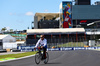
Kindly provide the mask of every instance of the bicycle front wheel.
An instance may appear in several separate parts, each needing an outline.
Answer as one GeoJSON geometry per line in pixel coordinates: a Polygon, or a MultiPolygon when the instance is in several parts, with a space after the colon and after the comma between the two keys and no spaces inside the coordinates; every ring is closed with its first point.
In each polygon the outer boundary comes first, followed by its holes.
{"type": "Polygon", "coordinates": [[[40,63],[41,58],[39,53],[37,52],[35,55],[35,63],[38,64],[40,63]]]}

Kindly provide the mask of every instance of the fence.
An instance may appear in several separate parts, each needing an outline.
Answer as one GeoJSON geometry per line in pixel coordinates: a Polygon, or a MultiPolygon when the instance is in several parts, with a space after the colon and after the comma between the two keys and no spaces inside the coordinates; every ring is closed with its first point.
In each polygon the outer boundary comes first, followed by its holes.
{"type": "Polygon", "coordinates": [[[74,37],[65,38],[67,37],[61,38],[55,38],[47,39],[48,43],[48,47],[50,48],[54,48],[65,47],[84,47],[88,45],[88,43],[86,39],[85,40],[84,36],[81,36],[77,38],[73,36],[74,37]]]}
{"type": "MultiPolygon", "coordinates": [[[[53,48],[64,47],[84,47],[88,45],[88,44],[87,40],[85,36],[80,36],[76,37],[76,35],[69,35],[71,36],[65,35],[61,36],[57,35],[55,35],[51,37],[49,36],[44,38],[48,39],[47,40],[47,42],[48,48],[52,48],[55,47],[53,48]]],[[[29,39],[26,39],[26,42],[27,46],[35,45],[38,40],[37,38],[35,39],[31,39],[33,38],[29,39]]]]}

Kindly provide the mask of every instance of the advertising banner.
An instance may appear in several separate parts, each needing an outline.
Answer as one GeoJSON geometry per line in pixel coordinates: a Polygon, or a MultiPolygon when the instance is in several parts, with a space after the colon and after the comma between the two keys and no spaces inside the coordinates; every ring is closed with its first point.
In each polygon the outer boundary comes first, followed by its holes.
{"type": "Polygon", "coordinates": [[[53,49],[51,48],[46,49],[49,51],[61,51],[74,50],[93,50],[100,49],[100,47],[64,47],[60,48],[54,48],[53,49]]]}
{"type": "Polygon", "coordinates": [[[32,51],[34,51],[34,46],[18,46],[17,49],[23,52],[32,51]]]}
{"type": "Polygon", "coordinates": [[[68,1],[70,2],[66,1],[64,2],[62,2],[62,9],[63,15],[62,22],[63,24],[62,23],[63,27],[64,28],[72,28],[72,2],[68,1]]]}

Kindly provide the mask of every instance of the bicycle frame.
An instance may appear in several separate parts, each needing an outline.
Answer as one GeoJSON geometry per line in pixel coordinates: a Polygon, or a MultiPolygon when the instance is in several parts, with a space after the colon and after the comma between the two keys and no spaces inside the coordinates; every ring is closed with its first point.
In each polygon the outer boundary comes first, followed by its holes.
{"type": "Polygon", "coordinates": [[[35,61],[37,65],[38,63],[39,65],[40,61],[44,61],[45,64],[48,62],[49,56],[47,52],[45,53],[47,54],[46,57],[47,55],[46,59],[43,59],[43,53],[41,52],[42,50],[42,48],[40,47],[37,48],[38,52],[37,53],[35,53],[39,55],[35,55],[35,61]],[[39,61],[36,60],[39,59],[39,61]]]}
{"type": "Polygon", "coordinates": [[[38,50],[37,54],[38,52],[41,56],[42,59],[43,54],[41,53],[42,49],[41,47],[36,48],[38,49],[38,50]]]}

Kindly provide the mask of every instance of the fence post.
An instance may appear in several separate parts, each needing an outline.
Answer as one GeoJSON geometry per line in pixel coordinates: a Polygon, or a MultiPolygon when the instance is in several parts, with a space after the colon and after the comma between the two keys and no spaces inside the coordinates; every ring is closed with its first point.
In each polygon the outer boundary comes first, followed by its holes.
{"type": "Polygon", "coordinates": [[[51,49],[52,47],[52,39],[53,35],[51,34],[50,46],[51,49]]]}
{"type": "Polygon", "coordinates": [[[67,48],[67,44],[68,40],[67,42],[68,37],[66,35],[65,40],[66,46],[67,48]],[[67,37],[67,38],[66,39],[66,37],[67,37]]]}
{"type": "Polygon", "coordinates": [[[78,41],[78,36],[76,31],[76,41],[78,41]]]}
{"type": "Polygon", "coordinates": [[[36,33],[34,36],[35,40],[36,38],[36,33]]]}
{"type": "Polygon", "coordinates": [[[52,48],[53,47],[53,43],[52,39],[53,35],[51,33],[51,43],[50,47],[52,48]]]}
{"type": "Polygon", "coordinates": [[[78,41],[78,35],[76,31],[76,45],[78,41]]]}
{"type": "Polygon", "coordinates": [[[61,47],[64,47],[62,45],[61,34],[59,34],[60,44],[61,42],[61,47]]]}
{"type": "Polygon", "coordinates": [[[86,39],[87,38],[84,39],[83,37],[83,48],[84,46],[84,42],[86,39]]]}
{"type": "Polygon", "coordinates": [[[74,43],[73,47],[75,47],[76,43],[76,38],[74,36],[74,43]]]}
{"type": "Polygon", "coordinates": [[[69,33],[68,35],[68,48],[69,46],[69,33]]]}
{"type": "Polygon", "coordinates": [[[84,38],[86,41],[86,33],[84,33],[84,38]]]}

